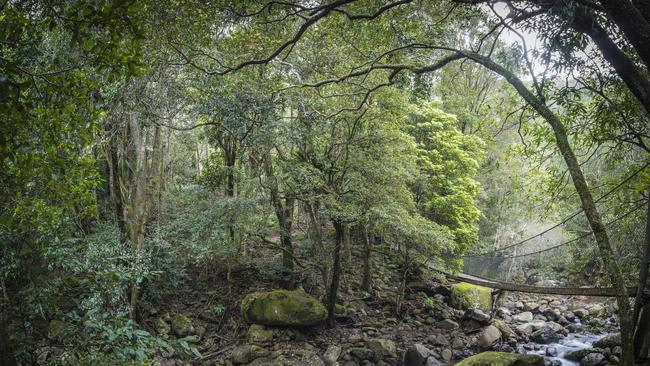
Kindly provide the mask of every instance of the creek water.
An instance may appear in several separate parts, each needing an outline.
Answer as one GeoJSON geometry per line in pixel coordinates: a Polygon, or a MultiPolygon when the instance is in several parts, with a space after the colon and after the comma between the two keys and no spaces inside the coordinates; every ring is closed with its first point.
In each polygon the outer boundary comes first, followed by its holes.
{"type": "Polygon", "coordinates": [[[534,344],[535,350],[531,352],[542,355],[548,360],[559,360],[562,365],[570,365],[572,366],[579,365],[579,362],[575,362],[565,359],[564,355],[568,352],[592,347],[592,343],[608,334],[579,333],[581,334],[570,334],[558,342],[545,345],[534,344]],[[553,347],[557,350],[557,356],[546,356],[546,350],[553,347]]]}

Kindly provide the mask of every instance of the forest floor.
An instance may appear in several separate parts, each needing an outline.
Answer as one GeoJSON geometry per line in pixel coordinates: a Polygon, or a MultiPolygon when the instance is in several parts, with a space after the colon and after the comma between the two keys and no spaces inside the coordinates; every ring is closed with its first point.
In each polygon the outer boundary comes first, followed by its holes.
{"type": "MultiPolygon", "coordinates": [[[[263,365],[392,365],[405,364],[399,358],[409,349],[423,352],[424,359],[430,356],[427,365],[452,364],[462,359],[485,350],[525,353],[535,352],[553,356],[558,350],[539,344],[556,342],[568,336],[591,334],[605,335],[614,332],[617,326],[610,300],[575,297],[536,296],[510,293],[502,298],[492,319],[480,312],[458,310],[449,306],[450,283],[432,273],[422,272],[415,277],[408,287],[400,316],[395,313],[395,298],[399,276],[398,266],[388,263],[375,268],[371,293],[359,290],[361,267],[346,271],[341,285],[336,328],[320,326],[301,329],[276,327],[267,329],[268,339],[250,343],[248,325],[240,313],[240,301],[247,293],[278,288],[271,276],[250,263],[233,268],[230,288],[224,271],[209,273],[197,270],[192,272],[173,297],[153,306],[144,323],[151,331],[175,333],[174,327],[160,326],[161,320],[172,323],[175,315],[182,314],[191,322],[191,330],[185,333],[198,335],[196,346],[202,356],[189,360],[173,354],[163,354],[155,358],[160,365],[223,365],[240,364],[263,365]],[[497,327],[496,335],[489,332],[497,327]]],[[[621,347],[611,346],[606,350],[598,350],[614,365],[621,347]]],[[[305,291],[322,300],[319,286],[304,286],[305,291]]],[[[558,360],[548,356],[547,365],[560,365],[558,360]]],[[[317,278],[315,272],[303,277],[317,278]]]]}

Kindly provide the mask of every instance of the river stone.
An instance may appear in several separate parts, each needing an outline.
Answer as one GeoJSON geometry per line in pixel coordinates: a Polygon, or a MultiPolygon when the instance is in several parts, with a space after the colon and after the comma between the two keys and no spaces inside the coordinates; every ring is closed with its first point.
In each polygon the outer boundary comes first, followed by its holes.
{"type": "Polygon", "coordinates": [[[490,347],[496,343],[501,337],[501,333],[497,327],[492,324],[484,329],[481,333],[478,338],[478,343],[481,348],[486,349],[490,347]]]}
{"type": "Polygon", "coordinates": [[[533,315],[530,311],[526,311],[524,312],[523,312],[514,316],[514,319],[519,322],[529,322],[533,320],[533,315]]]}
{"type": "Polygon", "coordinates": [[[451,285],[451,306],[458,309],[465,310],[472,308],[477,308],[481,310],[485,313],[490,313],[492,308],[492,290],[486,287],[478,286],[463,282],[451,285]]]}
{"type": "Polygon", "coordinates": [[[531,334],[530,337],[531,340],[537,343],[544,344],[548,344],[559,341],[560,337],[558,333],[551,328],[551,327],[547,325],[542,328],[536,331],[531,334]]]}
{"type": "Polygon", "coordinates": [[[615,333],[601,338],[593,343],[593,346],[597,348],[611,348],[616,346],[620,346],[622,343],[621,338],[621,334],[619,333],[615,333]]]}
{"type": "Polygon", "coordinates": [[[380,360],[387,357],[396,357],[396,348],[395,344],[392,340],[377,338],[373,338],[375,339],[370,339],[367,343],[368,348],[374,353],[374,360],[380,360]]]}
{"type": "Polygon", "coordinates": [[[604,365],[608,362],[607,361],[604,355],[600,353],[590,353],[583,357],[580,361],[580,366],[599,366],[604,365]]]}
{"type": "Polygon", "coordinates": [[[480,323],[485,323],[489,321],[490,320],[490,316],[489,315],[484,313],[481,309],[475,308],[469,308],[465,313],[465,317],[471,319],[478,321],[480,323]]]}
{"type": "Polygon", "coordinates": [[[403,366],[421,366],[425,365],[426,359],[433,353],[429,349],[421,344],[417,343],[407,349],[406,353],[405,351],[403,366]]]}
{"type": "Polygon", "coordinates": [[[495,352],[483,352],[468,358],[467,358],[456,364],[456,366],[544,366],[544,360],[542,356],[536,355],[524,355],[511,353],[495,352]]]}
{"type": "Polygon", "coordinates": [[[580,349],[572,351],[569,351],[564,354],[564,358],[571,361],[578,362],[583,358],[589,354],[592,353],[601,353],[605,350],[598,348],[583,348],[585,349],[580,349]]]}
{"type": "Polygon", "coordinates": [[[374,352],[368,348],[364,347],[351,347],[349,351],[350,355],[351,355],[360,360],[369,360],[373,358],[374,354],[374,352]]]}
{"type": "Polygon", "coordinates": [[[510,337],[514,332],[510,326],[504,321],[499,319],[492,320],[492,324],[497,327],[502,334],[506,337],[510,337]]]}
{"type": "Polygon", "coordinates": [[[445,349],[441,352],[441,356],[442,358],[445,362],[449,362],[452,360],[453,356],[453,354],[451,350],[449,349],[445,349]]]}
{"type": "Polygon", "coordinates": [[[248,322],[267,325],[292,326],[312,326],[323,322],[327,316],[327,312],[324,306],[316,299],[301,291],[275,290],[268,292],[259,292],[247,295],[242,301],[241,306],[242,315],[248,322]]]}
{"type": "Polygon", "coordinates": [[[341,347],[336,345],[332,345],[328,347],[323,356],[323,358],[327,366],[330,366],[334,364],[338,359],[342,351],[341,347]]]}
{"type": "Polygon", "coordinates": [[[437,328],[447,330],[453,330],[459,328],[459,324],[453,320],[449,319],[445,319],[437,323],[437,328]]]}
{"type": "Polygon", "coordinates": [[[589,316],[589,312],[585,309],[584,308],[581,308],[573,310],[573,313],[578,317],[583,320],[589,316]]]}
{"type": "Polygon", "coordinates": [[[534,330],[534,328],[532,324],[530,323],[523,323],[525,324],[521,324],[516,327],[517,332],[523,335],[531,335],[534,330]]]}

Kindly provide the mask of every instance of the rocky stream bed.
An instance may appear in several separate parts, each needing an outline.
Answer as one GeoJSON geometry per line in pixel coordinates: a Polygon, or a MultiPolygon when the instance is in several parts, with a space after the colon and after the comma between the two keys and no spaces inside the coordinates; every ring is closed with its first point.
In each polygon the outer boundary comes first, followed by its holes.
{"type": "MultiPolygon", "coordinates": [[[[233,339],[210,333],[211,323],[203,316],[196,319],[183,315],[164,315],[155,322],[156,331],[185,336],[196,333],[202,340],[202,357],[191,360],[190,364],[207,365],[258,365],[371,366],[402,365],[407,366],[466,365],[571,365],[592,366],[617,364],[621,353],[620,338],[615,334],[617,323],[609,302],[576,297],[535,296],[520,294],[509,294],[492,310],[492,299],[485,296],[486,289],[467,284],[444,285],[438,284],[414,284],[405,302],[402,318],[396,318],[392,302],[368,294],[349,291],[337,308],[337,328],[330,329],[321,325],[327,313],[321,303],[300,290],[291,292],[278,290],[261,292],[246,296],[240,301],[242,321],[236,326],[244,330],[233,339]]],[[[160,365],[180,365],[188,362],[175,360],[172,354],[156,358],[160,365]]]]}

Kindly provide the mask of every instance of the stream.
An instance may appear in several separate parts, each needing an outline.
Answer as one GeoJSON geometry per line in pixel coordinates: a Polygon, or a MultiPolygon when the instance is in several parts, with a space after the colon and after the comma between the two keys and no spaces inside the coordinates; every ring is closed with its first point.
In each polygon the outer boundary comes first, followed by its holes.
{"type": "Polygon", "coordinates": [[[592,347],[592,343],[608,334],[578,333],[580,334],[571,334],[557,342],[546,345],[534,344],[534,351],[530,352],[544,356],[549,361],[559,360],[562,365],[572,366],[579,365],[579,362],[570,361],[564,358],[564,355],[568,352],[592,347]],[[557,351],[557,356],[552,357],[546,354],[547,349],[551,348],[554,347],[557,351]]]}

